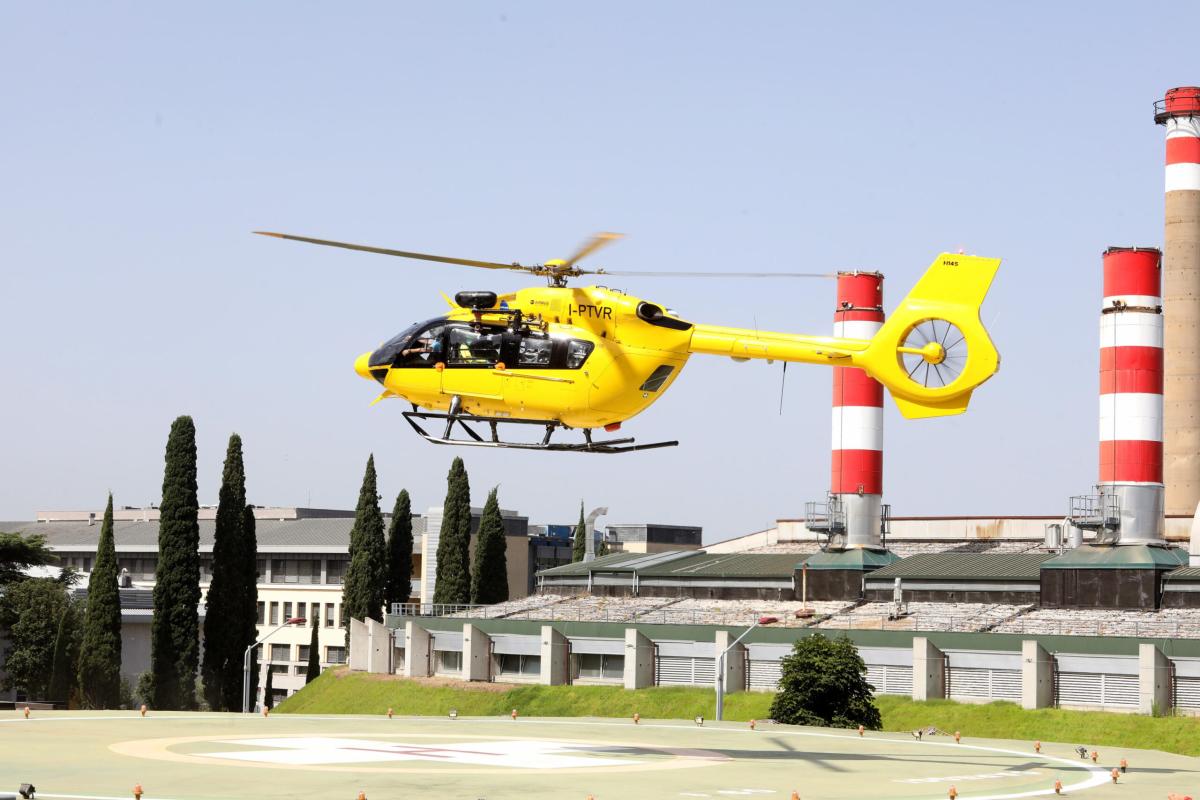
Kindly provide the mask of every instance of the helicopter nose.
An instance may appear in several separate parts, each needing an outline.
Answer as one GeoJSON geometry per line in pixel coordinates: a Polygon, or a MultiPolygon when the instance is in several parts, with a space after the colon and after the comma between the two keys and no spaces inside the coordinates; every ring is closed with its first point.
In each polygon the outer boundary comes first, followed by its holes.
{"type": "Polygon", "coordinates": [[[356,358],[354,365],[355,372],[360,376],[366,379],[373,379],[374,377],[371,372],[369,362],[371,356],[370,352],[363,354],[356,358]]]}

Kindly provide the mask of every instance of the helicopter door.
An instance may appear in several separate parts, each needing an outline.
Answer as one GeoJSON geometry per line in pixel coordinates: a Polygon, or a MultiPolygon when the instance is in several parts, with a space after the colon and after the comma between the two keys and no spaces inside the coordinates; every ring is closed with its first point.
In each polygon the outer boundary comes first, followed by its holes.
{"type": "Polygon", "coordinates": [[[466,412],[488,415],[495,410],[494,403],[503,402],[503,378],[496,374],[495,367],[499,359],[503,335],[499,329],[490,330],[486,328],[478,331],[468,324],[450,324],[445,336],[444,368],[441,372],[442,392],[448,395],[460,395],[466,412]]]}

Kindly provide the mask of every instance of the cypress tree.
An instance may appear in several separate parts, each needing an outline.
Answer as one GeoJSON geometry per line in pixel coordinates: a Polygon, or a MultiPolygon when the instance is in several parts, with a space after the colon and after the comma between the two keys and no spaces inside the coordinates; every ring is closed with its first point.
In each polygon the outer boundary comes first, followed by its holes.
{"type": "Polygon", "coordinates": [[[48,699],[57,701],[61,700],[68,709],[73,706],[72,699],[77,686],[76,673],[79,657],[79,613],[75,602],[68,599],[62,610],[55,639],[49,684],[47,689],[48,699]]]}
{"type": "MultiPolygon", "coordinates": [[[[245,651],[258,639],[257,620],[257,585],[258,579],[257,560],[256,525],[252,505],[248,504],[244,507],[242,523],[242,546],[240,550],[240,579],[243,590],[239,595],[240,605],[237,609],[239,625],[229,632],[235,643],[231,645],[231,652],[236,668],[236,677],[231,680],[227,677],[224,688],[226,707],[233,709],[241,707],[244,678],[243,666],[245,651]]],[[[258,676],[256,654],[251,655],[250,696],[255,697],[258,689],[258,676]]]]}
{"type": "Polygon", "coordinates": [[[444,505],[437,555],[435,592],[433,602],[437,604],[465,604],[469,602],[471,593],[470,558],[469,552],[471,517],[469,480],[461,458],[455,457],[448,475],[448,489],[444,505]]]}
{"type": "Polygon", "coordinates": [[[506,601],[509,595],[508,590],[505,533],[497,496],[497,488],[492,488],[483,510],[475,547],[472,576],[472,590],[471,603],[476,604],[492,604],[506,601]]]}
{"type": "Polygon", "coordinates": [[[84,708],[98,709],[117,708],[120,704],[121,660],[121,613],[118,580],[118,563],[116,558],[113,525],[113,499],[110,492],[102,523],[95,564],[89,580],[78,674],[78,683],[84,708]]]}
{"type": "Polygon", "coordinates": [[[378,505],[377,477],[372,454],[368,460],[356,510],[355,521],[350,534],[350,561],[343,583],[341,620],[346,632],[347,647],[349,643],[349,620],[370,618],[382,622],[382,611],[386,582],[387,554],[382,513],[378,505]]]}
{"type": "Polygon", "coordinates": [[[573,534],[572,557],[572,563],[583,561],[586,554],[586,545],[587,527],[585,522],[583,501],[581,499],[579,520],[573,534]]]}
{"type": "Polygon", "coordinates": [[[264,691],[264,699],[263,704],[266,709],[273,709],[274,705],[273,694],[273,671],[268,664],[268,669],[266,683],[264,691]]]}
{"type": "Polygon", "coordinates": [[[310,642],[306,676],[306,684],[311,682],[320,676],[319,651],[319,619],[314,615],[312,622],[312,629],[310,642]]]}
{"type": "Polygon", "coordinates": [[[151,626],[151,669],[154,675],[154,708],[194,710],[196,706],[195,687],[199,658],[199,631],[198,606],[200,599],[199,543],[195,427],[190,416],[182,416],[173,421],[166,448],[164,477],[160,513],[154,608],[151,626]]]}
{"type": "Polygon", "coordinates": [[[392,515],[388,538],[388,575],[385,605],[389,610],[394,603],[407,603],[411,595],[412,551],[413,541],[410,498],[407,490],[401,490],[396,500],[392,515]]]}
{"type": "Polygon", "coordinates": [[[241,684],[238,677],[242,672],[242,653],[244,649],[237,634],[242,625],[238,615],[244,611],[241,596],[250,589],[244,585],[243,557],[241,551],[244,546],[243,525],[245,514],[245,478],[241,438],[235,433],[230,436],[224,466],[215,523],[212,572],[205,603],[203,676],[205,700],[213,711],[228,710],[226,683],[241,684]]]}

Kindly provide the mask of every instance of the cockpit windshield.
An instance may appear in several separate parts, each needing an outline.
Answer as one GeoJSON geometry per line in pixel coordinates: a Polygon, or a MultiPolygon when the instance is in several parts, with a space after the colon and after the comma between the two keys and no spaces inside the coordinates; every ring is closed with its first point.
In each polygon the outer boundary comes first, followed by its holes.
{"type": "Polygon", "coordinates": [[[445,318],[438,318],[411,325],[398,334],[387,341],[371,354],[368,364],[373,367],[384,366],[391,367],[401,353],[418,332],[436,323],[440,322],[445,318]]]}

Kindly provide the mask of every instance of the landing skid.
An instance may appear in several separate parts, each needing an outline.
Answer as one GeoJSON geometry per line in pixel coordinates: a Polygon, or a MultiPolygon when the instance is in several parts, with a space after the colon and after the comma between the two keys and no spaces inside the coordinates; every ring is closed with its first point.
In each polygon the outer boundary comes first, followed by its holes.
{"type": "Polygon", "coordinates": [[[403,412],[404,417],[416,433],[431,443],[440,444],[566,452],[621,453],[677,446],[679,441],[666,441],[638,445],[633,438],[625,438],[593,441],[591,429],[581,429],[585,440],[577,444],[551,442],[551,437],[557,429],[571,429],[559,422],[533,419],[484,417],[461,413],[444,413],[426,412],[415,410],[403,412]],[[544,435],[541,442],[520,442],[506,441],[500,438],[499,429],[500,424],[535,425],[544,428],[544,435]],[[445,421],[445,428],[441,438],[430,434],[417,421],[445,421]],[[473,428],[473,424],[487,425],[489,435],[486,439],[473,428]],[[456,425],[470,438],[452,438],[456,425]]]}

